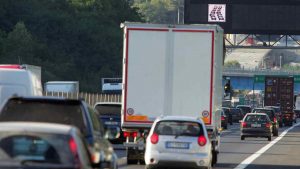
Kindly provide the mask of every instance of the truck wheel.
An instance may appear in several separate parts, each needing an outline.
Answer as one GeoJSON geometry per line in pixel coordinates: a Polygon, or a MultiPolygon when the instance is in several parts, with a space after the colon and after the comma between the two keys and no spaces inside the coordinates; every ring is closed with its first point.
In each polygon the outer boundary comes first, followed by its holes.
{"type": "Polygon", "coordinates": [[[279,123],[279,127],[283,127],[283,124],[281,123],[279,123]]]}
{"type": "Polygon", "coordinates": [[[269,136],[268,139],[268,141],[271,141],[271,136],[269,136]]]}

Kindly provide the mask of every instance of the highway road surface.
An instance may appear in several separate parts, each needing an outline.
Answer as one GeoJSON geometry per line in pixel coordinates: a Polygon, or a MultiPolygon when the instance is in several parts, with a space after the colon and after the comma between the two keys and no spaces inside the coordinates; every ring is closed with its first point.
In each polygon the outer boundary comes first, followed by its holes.
{"type": "MultiPolygon", "coordinates": [[[[267,138],[247,138],[242,142],[240,138],[239,124],[235,124],[231,126],[229,126],[228,130],[223,130],[221,137],[221,152],[218,157],[218,164],[213,167],[213,169],[281,169],[300,169],[300,123],[298,119],[298,123],[291,127],[286,127],[280,128],[278,137],[272,137],[272,141],[267,141],[267,138]]],[[[119,158],[119,169],[144,169],[145,165],[126,165],[126,151],[121,149],[116,150],[119,158]]]]}

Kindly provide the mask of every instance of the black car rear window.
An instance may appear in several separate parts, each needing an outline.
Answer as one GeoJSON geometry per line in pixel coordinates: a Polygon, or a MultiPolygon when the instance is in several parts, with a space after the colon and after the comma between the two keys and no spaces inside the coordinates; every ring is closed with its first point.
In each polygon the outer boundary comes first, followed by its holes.
{"type": "Polygon", "coordinates": [[[270,119],[271,117],[271,120],[274,116],[273,112],[271,111],[273,110],[261,109],[256,109],[252,112],[257,113],[264,113],[268,115],[270,119]]]}
{"type": "Polygon", "coordinates": [[[237,107],[240,109],[245,113],[250,113],[251,112],[251,108],[249,107],[237,107]]]}
{"type": "Polygon", "coordinates": [[[73,125],[77,127],[85,134],[87,134],[87,129],[82,108],[79,101],[77,102],[68,102],[64,101],[60,102],[57,101],[55,102],[28,100],[10,100],[2,110],[0,114],[0,121],[17,121],[40,122],[57,123],[62,124],[73,125]]]}
{"type": "Polygon", "coordinates": [[[266,115],[247,115],[246,119],[245,117],[245,122],[265,122],[269,121],[266,115]]]}
{"type": "Polygon", "coordinates": [[[70,139],[68,135],[59,134],[55,134],[37,133],[29,132],[25,134],[17,132],[12,132],[8,131],[8,132],[0,134],[0,161],[10,161],[14,160],[19,161],[26,162],[30,163],[30,161],[43,163],[60,164],[69,165],[71,166],[75,164],[74,156],[70,155],[72,153],[69,146],[69,139],[70,139]]]}
{"type": "Polygon", "coordinates": [[[99,115],[108,115],[121,116],[121,105],[115,105],[107,104],[103,104],[101,105],[99,104],[95,106],[95,108],[99,113],[99,115]]]}
{"type": "Polygon", "coordinates": [[[160,135],[171,135],[178,136],[182,135],[187,136],[200,136],[204,134],[203,130],[202,125],[196,122],[178,121],[161,121],[156,124],[156,126],[154,132],[160,135]]]}

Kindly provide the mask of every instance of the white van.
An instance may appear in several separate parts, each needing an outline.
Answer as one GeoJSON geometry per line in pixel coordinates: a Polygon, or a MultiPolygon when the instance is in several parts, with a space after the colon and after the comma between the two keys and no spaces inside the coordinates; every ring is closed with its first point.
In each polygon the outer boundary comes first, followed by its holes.
{"type": "Polygon", "coordinates": [[[0,65],[0,105],[2,105],[4,101],[14,95],[19,96],[42,96],[41,72],[41,68],[37,66],[27,65],[0,65]]]}

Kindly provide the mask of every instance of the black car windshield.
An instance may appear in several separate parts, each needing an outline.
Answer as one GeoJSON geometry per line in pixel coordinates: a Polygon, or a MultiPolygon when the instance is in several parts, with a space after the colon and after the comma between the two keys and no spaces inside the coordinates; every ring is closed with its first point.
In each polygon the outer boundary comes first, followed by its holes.
{"type": "Polygon", "coordinates": [[[267,116],[265,115],[249,115],[245,118],[245,122],[267,122],[268,120],[267,116]]]}
{"type": "Polygon", "coordinates": [[[155,128],[154,132],[160,135],[172,135],[176,136],[180,135],[191,136],[200,136],[204,134],[202,126],[198,123],[194,122],[180,121],[160,121],[162,122],[158,122],[155,128]]]}
{"type": "Polygon", "coordinates": [[[62,124],[73,125],[79,128],[84,134],[88,134],[83,111],[81,106],[79,102],[63,102],[65,101],[59,102],[60,101],[52,102],[43,101],[25,100],[10,100],[3,109],[0,115],[0,121],[21,121],[40,122],[57,123],[62,124]]]}
{"type": "Polygon", "coordinates": [[[69,143],[69,139],[70,139],[68,135],[58,134],[32,133],[34,132],[23,133],[15,132],[8,131],[0,133],[0,161],[18,161],[23,164],[30,165],[30,163],[51,164],[69,165],[71,166],[75,164],[74,156],[70,155],[72,153],[70,149],[69,143]]]}

